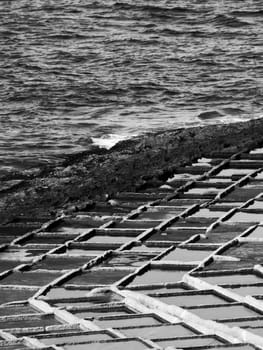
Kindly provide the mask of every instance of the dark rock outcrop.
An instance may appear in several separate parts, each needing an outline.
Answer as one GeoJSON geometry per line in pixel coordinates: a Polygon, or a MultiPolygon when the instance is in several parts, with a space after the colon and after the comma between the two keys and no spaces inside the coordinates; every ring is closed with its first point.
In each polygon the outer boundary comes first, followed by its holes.
{"type": "Polygon", "coordinates": [[[54,217],[59,210],[66,210],[75,207],[93,199],[102,200],[109,197],[116,192],[136,190],[150,186],[174,173],[177,167],[188,163],[202,156],[209,157],[212,152],[223,151],[237,151],[245,148],[250,144],[260,144],[263,138],[263,119],[255,119],[247,122],[172,130],[150,134],[119,143],[108,151],[95,148],[90,151],[71,156],[62,164],[30,174],[19,175],[11,181],[22,179],[23,180],[8,188],[8,179],[3,179],[4,189],[0,194],[0,223],[7,222],[18,217],[25,217],[44,216],[48,218],[54,217]]]}

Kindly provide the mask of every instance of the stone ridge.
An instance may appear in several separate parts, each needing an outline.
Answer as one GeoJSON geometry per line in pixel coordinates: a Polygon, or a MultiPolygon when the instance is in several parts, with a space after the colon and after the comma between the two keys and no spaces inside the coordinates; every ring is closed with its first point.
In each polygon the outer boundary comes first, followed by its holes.
{"type": "Polygon", "coordinates": [[[252,143],[262,142],[263,119],[256,119],[248,122],[223,125],[215,125],[185,129],[173,130],[151,134],[121,142],[108,151],[95,148],[91,151],[70,156],[60,165],[15,175],[11,178],[2,178],[0,190],[1,195],[0,204],[0,222],[4,223],[26,217],[43,220],[54,218],[59,210],[68,210],[83,204],[86,200],[88,205],[90,200],[104,200],[118,192],[125,191],[135,191],[157,185],[172,174],[178,166],[182,166],[200,157],[205,157],[216,151],[235,152],[249,146],[252,143]]]}
{"type": "Polygon", "coordinates": [[[263,150],[260,146],[261,140],[255,139],[251,142],[244,142],[245,146],[242,151],[233,146],[206,156],[202,154],[192,162],[174,169],[170,174],[139,188],[135,191],[120,191],[103,200],[80,203],[70,211],[64,211],[56,219],[43,223],[39,229],[30,219],[13,221],[1,227],[0,266],[0,349],[65,349],[106,350],[117,349],[192,349],[196,350],[213,349],[229,349],[242,350],[263,349],[263,249],[263,150]]]}

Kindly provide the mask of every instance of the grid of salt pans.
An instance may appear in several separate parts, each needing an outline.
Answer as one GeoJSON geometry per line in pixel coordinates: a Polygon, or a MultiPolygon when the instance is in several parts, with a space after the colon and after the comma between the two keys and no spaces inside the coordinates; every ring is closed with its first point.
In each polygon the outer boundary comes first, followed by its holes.
{"type": "Polygon", "coordinates": [[[172,177],[144,191],[131,193],[120,193],[106,203],[97,203],[88,211],[79,211],[44,224],[38,230],[33,224],[29,227],[3,227],[1,232],[0,265],[0,349],[63,349],[67,350],[154,349],[263,349],[263,269],[262,265],[263,227],[263,149],[256,148],[235,154],[221,152],[208,159],[202,158],[188,166],[178,168],[172,177]]]}

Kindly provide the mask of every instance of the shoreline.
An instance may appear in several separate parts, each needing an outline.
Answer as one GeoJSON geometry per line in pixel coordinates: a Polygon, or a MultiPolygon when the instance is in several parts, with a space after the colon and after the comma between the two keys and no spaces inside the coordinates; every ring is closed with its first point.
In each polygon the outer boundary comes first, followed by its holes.
{"type": "Polygon", "coordinates": [[[17,220],[25,220],[29,218],[36,221],[43,217],[46,221],[53,218],[62,211],[78,210],[78,206],[84,208],[86,204],[93,200],[98,201],[104,201],[116,193],[123,191],[137,191],[158,185],[160,179],[168,178],[175,172],[176,168],[190,163],[199,157],[209,157],[210,152],[224,151],[233,153],[253,144],[261,144],[263,140],[263,118],[229,124],[211,125],[163,131],[150,133],[119,142],[109,150],[95,146],[86,151],[69,155],[58,165],[49,166],[30,172],[25,172],[11,178],[3,178],[0,191],[0,224],[17,220]]]}

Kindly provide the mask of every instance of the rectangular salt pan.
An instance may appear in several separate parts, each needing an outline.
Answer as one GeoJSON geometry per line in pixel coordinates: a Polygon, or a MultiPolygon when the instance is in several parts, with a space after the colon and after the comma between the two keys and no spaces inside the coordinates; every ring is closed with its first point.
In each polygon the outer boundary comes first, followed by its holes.
{"type": "MultiPolygon", "coordinates": [[[[31,307],[27,304],[17,304],[17,305],[1,307],[0,305],[0,317],[5,316],[17,315],[26,314],[30,314],[39,313],[38,311],[31,307]]],[[[0,293],[1,295],[1,291],[0,293]]]]}
{"type": "Polygon", "coordinates": [[[35,244],[62,244],[69,240],[73,239],[78,236],[76,235],[72,236],[68,236],[68,237],[62,234],[58,234],[53,236],[48,235],[50,234],[45,235],[44,233],[40,234],[35,234],[33,237],[26,240],[26,243],[35,244]]]}
{"type": "Polygon", "coordinates": [[[37,256],[39,256],[44,254],[49,250],[47,249],[43,249],[35,248],[24,246],[23,248],[21,247],[11,247],[6,250],[1,252],[0,257],[0,265],[2,259],[5,260],[5,259],[10,260],[18,260],[24,263],[27,263],[31,261],[37,256]]]}
{"type": "Polygon", "coordinates": [[[262,220],[263,222],[263,213],[261,214],[252,213],[244,212],[238,212],[228,219],[227,222],[251,222],[260,223],[262,220]]]}
{"type": "Polygon", "coordinates": [[[62,275],[61,273],[57,273],[57,272],[53,273],[44,271],[34,271],[32,272],[14,272],[9,275],[1,281],[2,286],[3,285],[18,285],[39,286],[43,286],[49,283],[62,275]]]}
{"type": "Polygon", "coordinates": [[[166,220],[171,218],[180,214],[183,210],[169,211],[170,210],[164,211],[159,211],[155,210],[157,211],[146,211],[140,214],[139,218],[142,220],[166,220]]]}
{"type": "Polygon", "coordinates": [[[70,298],[65,301],[62,300],[61,302],[56,302],[55,305],[60,306],[66,307],[71,306],[75,307],[76,306],[87,309],[88,307],[92,306],[98,306],[98,304],[104,304],[109,303],[120,302],[121,298],[117,295],[113,293],[105,293],[101,294],[85,297],[81,300],[77,298],[76,299],[70,298]]]}
{"type": "Polygon", "coordinates": [[[84,289],[81,290],[77,289],[69,289],[61,287],[57,287],[55,288],[51,288],[46,295],[46,298],[53,299],[65,299],[69,298],[73,299],[86,297],[88,290],[84,289]]]}
{"type": "Polygon", "coordinates": [[[250,318],[238,319],[225,322],[223,323],[226,324],[228,326],[232,326],[232,327],[236,326],[244,328],[245,327],[258,327],[262,326],[263,322],[263,317],[258,317],[254,318],[250,318]]]}
{"type": "Polygon", "coordinates": [[[88,232],[89,228],[87,227],[83,228],[68,226],[62,226],[58,227],[58,226],[49,232],[57,232],[62,233],[66,235],[72,235],[70,234],[77,235],[82,234],[86,232],[88,232]]]}
{"type": "Polygon", "coordinates": [[[144,316],[136,317],[128,316],[126,317],[117,317],[113,318],[113,317],[106,319],[106,318],[93,321],[100,327],[103,328],[115,328],[143,326],[149,326],[161,324],[161,322],[154,317],[152,316],[144,316]]]}
{"type": "Polygon", "coordinates": [[[150,348],[143,343],[139,341],[135,340],[126,340],[128,341],[123,340],[123,341],[116,342],[118,341],[112,342],[104,342],[88,343],[78,344],[80,343],[69,345],[65,345],[62,347],[66,350],[125,350],[143,350],[148,349],[150,348]]]}
{"type": "Polygon", "coordinates": [[[209,307],[203,307],[199,308],[189,309],[189,311],[195,314],[204,319],[213,320],[221,320],[226,319],[239,318],[256,316],[260,315],[254,311],[242,305],[234,305],[228,304],[230,305],[214,307],[213,306],[209,307]]]}
{"type": "Polygon", "coordinates": [[[15,341],[14,343],[12,342],[3,342],[5,343],[0,345],[0,349],[5,350],[28,350],[29,348],[20,342],[15,341]]]}
{"type": "Polygon", "coordinates": [[[126,243],[132,240],[133,238],[129,236],[119,236],[101,235],[96,235],[88,239],[87,240],[88,243],[95,244],[101,243],[102,244],[112,244],[110,243],[117,244],[121,244],[126,243]]]}
{"type": "Polygon", "coordinates": [[[154,295],[155,298],[155,293],[174,293],[183,292],[193,289],[188,286],[186,287],[180,283],[177,285],[170,285],[166,286],[166,285],[160,287],[158,286],[149,286],[141,287],[137,289],[139,293],[141,293],[149,295],[154,295]]]}
{"type": "Polygon", "coordinates": [[[10,319],[5,318],[1,319],[0,317],[0,328],[3,329],[22,328],[43,327],[47,327],[47,326],[59,324],[59,322],[55,319],[53,315],[46,315],[41,317],[37,317],[31,316],[33,317],[27,316],[23,316],[23,319],[18,318],[16,319],[15,317],[10,319]]]}
{"type": "Polygon", "coordinates": [[[174,282],[179,282],[182,278],[186,272],[185,270],[163,270],[153,269],[148,271],[141,275],[136,276],[135,278],[130,285],[136,285],[153,284],[157,284],[174,282]]]}
{"type": "Polygon", "coordinates": [[[242,296],[250,296],[263,295],[263,285],[259,285],[251,286],[247,285],[249,286],[242,286],[235,288],[228,288],[230,291],[242,296]]]}
{"type": "Polygon", "coordinates": [[[60,254],[62,255],[57,254],[55,255],[51,255],[42,260],[38,263],[35,265],[33,265],[33,269],[59,270],[69,270],[74,269],[80,267],[85,264],[92,259],[92,256],[86,257],[69,257],[68,255],[60,254]]]}
{"type": "Polygon", "coordinates": [[[132,314],[132,311],[128,309],[124,306],[120,307],[112,307],[104,308],[106,307],[101,308],[97,308],[92,310],[91,308],[88,310],[82,310],[74,312],[75,315],[80,318],[91,318],[103,316],[108,315],[114,316],[127,315],[132,314]]]}
{"type": "Polygon", "coordinates": [[[93,258],[94,258],[98,255],[102,255],[106,251],[111,248],[105,246],[105,249],[88,249],[72,248],[68,249],[65,253],[66,255],[70,257],[81,256],[87,256],[93,258]]]}
{"type": "Polygon", "coordinates": [[[162,252],[167,249],[167,247],[163,247],[155,246],[146,245],[140,244],[142,245],[136,245],[132,246],[129,250],[133,252],[153,252],[157,254],[157,255],[161,253],[162,252]]]}
{"type": "Polygon", "coordinates": [[[158,225],[158,223],[161,223],[161,221],[158,222],[150,220],[139,220],[135,219],[137,220],[126,220],[116,223],[114,227],[117,228],[128,228],[133,229],[131,228],[138,229],[144,229],[151,228],[158,225]]]}
{"type": "Polygon", "coordinates": [[[206,183],[227,183],[227,185],[226,186],[231,184],[232,183],[230,179],[218,176],[213,176],[215,177],[212,177],[206,180],[206,183]]]}
{"type": "Polygon", "coordinates": [[[124,329],[120,331],[127,336],[130,336],[141,337],[145,339],[159,339],[171,337],[189,336],[197,334],[195,332],[181,324],[178,324],[174,325],[168,325],[148,327],[136,327],[124,329]]]}
{"type": "Polygon", "coordinates": [[[0,303],[2,304],[10,302],[26,300],[31,297],[35,294],[37,290],[23,289],[13,289],[9,288],[7,289],[0,289],[0,303]]]}
{"type": "Polygon", "coordinates": [[[210,276],[198,277],[200,278],[206,282],[213,284],[221,285],[228,284],[251,284],[261,282],[263,282],[263,279],[254,274],[233,274],[229,275],[218,275],[210,276]]]}
{"type": "Polygon", "coordinates": [[[182,242],[187,240],[196,234],[200,233],[198,232],[194,232],[194,230],[180,230],[168,229],[164,231],[159,231],[151,235],[148,239],[148,241],[161,241],[182,242]]]}
{"type": "Polygon", "coordinates": [[[47,345],[51,345],[56,344],[56,345],[60,344],[71,343],[98,341],[107,340],[113,338],[107,333],[99,332],[97,333],[84,334],[78,333],[80,334],[64,335],[62,333],[62,336],[57,335],[57,336],[39,338],[40,341],[47,345]]]}
{"type": "Polygon", "coordinates": [[[13,260],[0,260],[0,273],[5,272],[3,271],[11,270],[15,267],[20,265],[21,263],[22,265],[22,262],[13,260]]]}
{"type": "Polygon", "coordinates": [[[91,270],[78,275],[67,281],[67,283],[77,285],[108,285],[116,282],[132,272],[131,270],[103,269],[99,269],[97,270],[91,270]]]}
{"type": "Polygon", "coordinates": [[[230,177],[234,175],[245,175],[253,172],[256,169],[248,168],[247,169],[241,168],[242,169],[234,168],[228,168],[220,171],[217,175],[219,177],[230,177]]]}
{"type": "Polygon", "coordinates": [[[226,211],[213,210],[205,209],[200,209],[200,210],[195,213],[196,214],[191,215],[191,217],[199,217],[214,218],[216,219],[225,215],[226,213],[226,211]]]}
{"type": "MultiPolygon", "coordinates": [[[[222,256],[227,256],[234,257],[240,259],[240,261],[236,262],[232,262],[233,267],[237,266],[241,267],[241,264],[249,266],[249,265],[253,267],[254,265],[261,264],[262,262],[263,242],[253,242],[251,243],[240,243],[235,246],[232,247],[223,252],[222,256]]],[[[231,263],[231,261],[229,262],[225,262],[227,263],[231,263]]],[[[224,266],[224,262],[222,262],[224,266]]]]}
{"type": "Polygon", "coordinates": [[[215,187],[209,187],[205,188],[201,187],[195,187],[185,192],[186,195],[190,194],[204,196],[210,196],[216,195],[221,190],[215,187]]]}
{"type": "Polygon", "coordinates": [[[237,229],[239,228],[233,227],[234,228],[229,227],[229,231],[221,231],[216,229],[211,231],[206,237],[201,237],[201,241],[200,239],[199,243],[210,244],[221,244],[225,242],[229,241],[237,236],[243,232],[244,232],[247,227],[251,225],[249,224],[248,224],[242,228],[237,229]]]}
{"type": "Polygon", "coordinates": [[[196,347],[201,346],[218,345],[223,344],[216,337],[210,336],[208,337],[193,337],[185,338],[169,339],[165,340],[157,341],[157,344],[164,348],[170,346],[172,346],[179,349],[184,348],[196,347]]]}
{"type": "Polygon", "coordinates": [[[213,251],[211,250],[204,250],[190,249],[176,248],[176,249],[172,251],[165,256],[160,260],[165,261],[179,261],[184,262],[201,261],[208,257],[213,251]]]}
{"type": "Polygon", "coordinates": [[[225,304],[229,303],[225,300],[215,295],[211,294],[204,294],[198,295],[188,294],[190,295],[184,294],[186,295],[171,295],[161,296],[157,297],[159,300],[169,305],[184,306],[209,305],[210,303],[211,305],[220,304],[225,304]]]}
{"type": "Polygon", "coordinates": [[[146,263],[154,257],[158,255],[158,254],[131,252],[127,252],[123,253],[120,253],[116,254],[112,257],[105,261],[101,266],[116,267],[120,266],[121,267],[128,267],[126,266],[138,267],[145,264],[146,263]]]}

